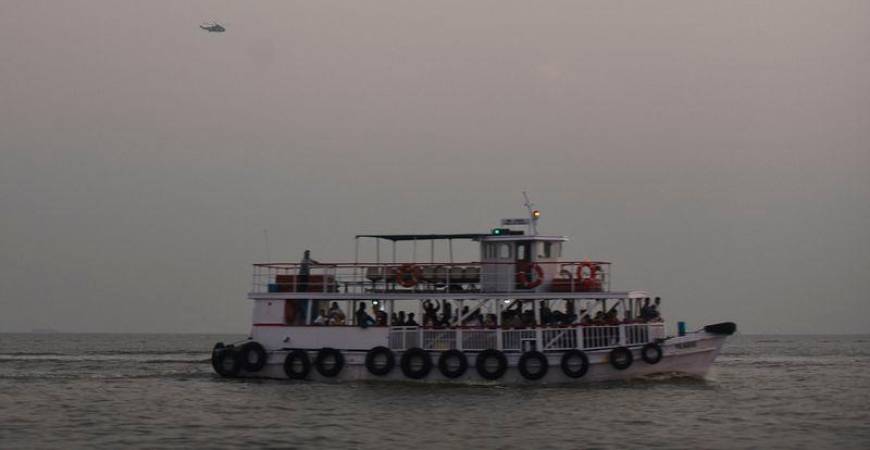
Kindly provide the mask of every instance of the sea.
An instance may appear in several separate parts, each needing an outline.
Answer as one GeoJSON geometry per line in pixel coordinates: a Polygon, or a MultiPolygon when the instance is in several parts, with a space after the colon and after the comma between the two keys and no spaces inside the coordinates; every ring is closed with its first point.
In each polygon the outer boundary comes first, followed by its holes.
{"type": "Polygon", "coordinates": [[[592,448],[755,449],[870,449],[870,336],[786,336],[732,335],[706,379],[672,376],[621,382],[559,386],[519,387],[368,383],[333,384],[276,380],[222,379],[213,373],[208,359],[213,343],[240,340],[244,336],[177,334],[0,334],[0,449],[10,449],[295,448],[386,449],[390,448],[499,449],[588,449],[592,448]]]}

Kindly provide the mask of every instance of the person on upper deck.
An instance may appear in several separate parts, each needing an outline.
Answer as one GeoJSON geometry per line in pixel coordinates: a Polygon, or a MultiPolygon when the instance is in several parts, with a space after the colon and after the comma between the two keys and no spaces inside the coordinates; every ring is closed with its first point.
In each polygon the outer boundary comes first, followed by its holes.
{"type": "Polygon", "coordinates": [[[419,326],[419,324],[414,320],[415,315],[412,311],[411,313],[408,313],[407,320],[404,325],[407,326],[419,326]]]}
{"type": "Polygon", "coordinates": [[[650,298],[648,297],[644,299],[644,303],[640,310],[640,318],[645,321],[650,319],[651,315],[651,311],[650,298]]]}
{"type": "Polygon", "coordinates": [[[306,249],[299,266],[298,275],[297,292],[306,292],[308,291],[311,267],[312,264],[318,264],[320,263],[310,257],[310,250],[306,249]]]}
{"type": "Polygon", "coordinates": [[[375,324],[375,320],[366,312],[366,306],[365,302],[360,302],[360,304],[356,314],[357,325],[363,328],[366,328],[375,324]]]}
{"type": "Polygon", "coordinates": [[[660,297],[655,297],[654,305],[650,307],[649,312],[649,319],[647,320],[654,321],[660,321],[661,319],[660,307],[661,301],[660,297]]]}

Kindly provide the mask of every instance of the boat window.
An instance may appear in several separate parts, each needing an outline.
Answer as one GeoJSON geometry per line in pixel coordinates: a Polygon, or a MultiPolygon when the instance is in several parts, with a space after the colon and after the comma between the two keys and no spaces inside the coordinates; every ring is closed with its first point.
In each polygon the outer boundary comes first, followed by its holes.
{"type": "Polygon", "coordinates": [[[549,258],[553,255],[551,255],[552,249],[552,243],[550,242],[544,242],[543,245],[543,255],[545,258],[549,258]]]}
{"type": "Polygon", "coordinates": [[[526,258],[526,246],[524,245],[518,245],[517,250],[517,259],[520,260],[525,260],[526,258]]]}
{"type": "Polygon", "coordinates": [[[499,245],[499,257],[502,258],[510,258],[510,248],[509,244],[505,243],[503,243],[499,245]]]}

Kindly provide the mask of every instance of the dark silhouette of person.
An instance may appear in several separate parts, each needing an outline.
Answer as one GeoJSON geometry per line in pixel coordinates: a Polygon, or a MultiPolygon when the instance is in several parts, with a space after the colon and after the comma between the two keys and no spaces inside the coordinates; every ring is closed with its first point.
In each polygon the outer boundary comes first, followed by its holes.
{"type": "Polygon", "coordinates": [[[362,328],[366,328],[375,324],[375,320],[366,312],[366,306],[365,302],[360,302],[359,308],[356,313],[357,324],[362,328]]]}

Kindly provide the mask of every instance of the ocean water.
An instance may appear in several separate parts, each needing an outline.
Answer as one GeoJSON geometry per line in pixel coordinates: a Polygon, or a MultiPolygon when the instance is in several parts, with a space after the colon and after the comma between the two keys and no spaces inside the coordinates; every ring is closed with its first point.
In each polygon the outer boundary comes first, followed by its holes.
{"type": "Polygon", "coordinates": [[[0,449],[37,448],[472,448],[544,449],[553,448],[870,448],[870,336],[732,336],[707,379],[662,376],[652,380],[541,388],[445,386],[372,383],[322,384],[273,380],[228,380],[214,376],[208,360],[211,347],[217,341],[230,342],[242,336],[196,335],[42,334],[0,334],[0,449]]]}

